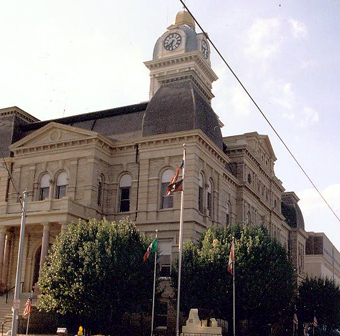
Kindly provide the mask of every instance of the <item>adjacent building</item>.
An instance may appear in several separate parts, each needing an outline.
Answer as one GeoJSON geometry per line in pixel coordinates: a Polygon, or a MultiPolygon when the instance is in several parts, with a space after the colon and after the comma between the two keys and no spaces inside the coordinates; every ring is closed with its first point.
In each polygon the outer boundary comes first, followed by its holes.
{"type": "Polygon", "coordinates": [[[321,232],[308,232],[308,238],[306,244],[305,267],[307,275],[312,278],[317,277],[327,278],[332,280],[340,286],[340,253],[325,234],[321,232]]]}

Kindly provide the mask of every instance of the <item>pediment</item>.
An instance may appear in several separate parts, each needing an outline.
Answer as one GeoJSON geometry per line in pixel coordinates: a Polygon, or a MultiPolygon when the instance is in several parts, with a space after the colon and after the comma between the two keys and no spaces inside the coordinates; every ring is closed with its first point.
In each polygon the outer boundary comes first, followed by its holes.
{"type": "Polygon", "coordinates": [[[271,157],[272,157],[275,162],[276,160],[276,158],[275,153],[271,144],[269,137],[266,135],[259,135],[259,143],[263,150],[271,157]]]}
{"type": "Polygon", "coordinates": [[[55,122],[50,122],[50,123],[37,130],[15,143],[10,147],[11,151],[15,152],[21,149],[26,149],[30,148],[46,146],[48,147],[52,145],[58,144],[67,143],[89,139],[92,139],[98,137],[102,137],[96,132],[91,131],[78,128],[71,126],[59,124],[55,122]]]}

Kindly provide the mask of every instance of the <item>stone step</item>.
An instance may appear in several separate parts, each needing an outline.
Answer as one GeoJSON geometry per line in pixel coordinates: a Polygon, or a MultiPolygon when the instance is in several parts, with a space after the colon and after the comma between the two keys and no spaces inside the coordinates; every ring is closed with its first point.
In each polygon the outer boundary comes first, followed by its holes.
{"type": "MultiPolygon", "coordinates": [[[[6,304],[6,296],[4,295],[0,297],[0,333],[1,333],[3,329],[3,335],[5,335],[7,331],[11,329],[12,317],[13,296],[13,292],[10,292],[6,304]]],[[[19,308],[18,315],[21,316],[24,310],[26,303],[26,302],[29,297],[30,293],[20,293],[20,303],[19,308]]],[[[34,299],[32,303],[32,305],[36,305],[36,299],[34,299]]]]}

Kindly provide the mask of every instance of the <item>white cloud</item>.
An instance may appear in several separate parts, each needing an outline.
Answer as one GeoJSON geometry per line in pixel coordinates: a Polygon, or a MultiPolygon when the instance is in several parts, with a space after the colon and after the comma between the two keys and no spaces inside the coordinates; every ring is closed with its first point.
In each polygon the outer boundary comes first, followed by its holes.
{"type": "MultiPolygon", "coordinates": [[[[278,89],[281,94],[281,96],[277,98],[274,98],[274,102],[283,107],[289,110],[293,108],[294,101],[295,99],[295,95],[292,89],[292,84],[290,83],[285,83],[278,89]]],[[[288,119],[293,119],[291,116],[294,113],[285,113],[284,116],[290,116],[288,119]]]]}
{"type": "Polygon", "coordinates": [[[302,22],[293,19],[289,19],[288,21],[291,27],[291,29],[292,33],[295,38],[303,38],[307,36],[307,29],[306,25],[302,22]]]}
{"type": "Polygon", "coordinates": [[[247,46],[245,50],[246,55],[267,59],[273,56],[279,51],[281,43],[281,39],[278,33],[280,29],[281,25],[279,20],[275,18],[263,20],[257,19],[253,24],[249,30],[247,34],[247,46]]]}
{"type": "MultiPolygon", "coordinates": [[[[304,215],[308,216],[317,214],[321,211],[325,210],[328,208],[326,204],[322,199],[315,189],[310,188],[300,192],[298,192],[298,196],[300,199],[299,205],[304,215]]],[[[332,184],[322,191],[321,192],[326,201],[330,204],[334,211],[340,211],[340,184],[332,184]]]]}
{"type": "Polygon", "coordinates": [[[232,98],[231,103],[232,101],[233,111],[238,115],[243,116],[247,116],[251,113],[249,108],[251,103],[250,99],[246,94],[242,88],[238,87],[237,87],[232,90],[232,98]]]}
{"type": "Polygon", "coordinates": [[[302,69],[311,68],[315,66],[316,64],[316,62],[312,60],[307,60],[305,61],[306,60],[302,61],[301,66],[302,69]]]}
{"type": "Polygon", "coordinates": [[[299,124],[302,127],[306,127],[314,125],[318,123],[319,121],[319,116],[317,112],[313,109],[309,107],[304,107],[303,112],[303,116],[299,124]]]}

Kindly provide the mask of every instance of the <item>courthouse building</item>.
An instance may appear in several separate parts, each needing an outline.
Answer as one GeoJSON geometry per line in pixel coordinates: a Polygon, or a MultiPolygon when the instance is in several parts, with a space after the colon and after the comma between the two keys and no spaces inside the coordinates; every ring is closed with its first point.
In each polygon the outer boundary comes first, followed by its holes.
{"type": "Polygon", "coordinates": [[[211,107],[212,83],[218,79],[211,66],[209,43],[203,34],[196,32],[194,22],[186,11],[177,13],[175,21],[155,43],[152,60],[144,63],[150,71],[150,98],[148,102],[46,121],[41,121],[17,107],[0,109],[0,144],[6,164],[2,163],[0,169],[0,277],[2,283],[12,287],[15,281],[21,212],[18,192],[28,191],[28,203],[22,275],[23,291],[28,292],[34,288],[49,248],[57,236],[80,218],[85,219],[91,218],[115,220],[128,216],[134,221],[141,232],[152,234],[158,229],[160,251],[161,275],[167,276],[178,249],[180,192],[166,197],[166,187],[182,159],[183,145],[186,144],[186,162],[184,220],[184,240],[197,239],[207,227],[244,223],[248,225],[264,225],[290,254],[300,280],[305,276],[304,264],[307,235],[295,192],[285,192],[283,184],[275,174],[276,157],[268,136],[255,132],[225,137],[221,133],[222,123],[211,107]]]}

